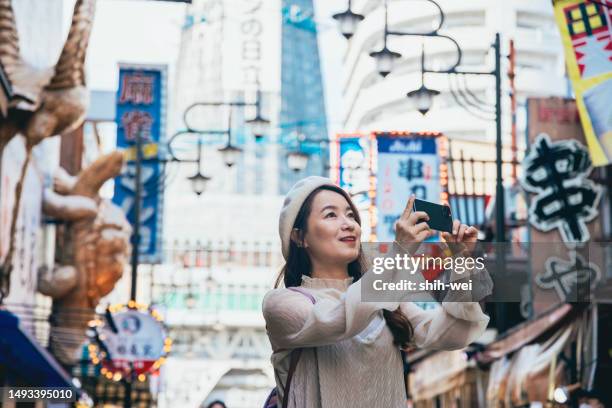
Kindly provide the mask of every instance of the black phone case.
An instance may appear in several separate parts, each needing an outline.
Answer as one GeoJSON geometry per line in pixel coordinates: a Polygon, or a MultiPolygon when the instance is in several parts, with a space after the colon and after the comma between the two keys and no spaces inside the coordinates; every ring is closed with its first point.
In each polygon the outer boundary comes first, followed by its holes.
{"type": "Polygon", "coordinates": [[[430,219],[427,223],[431,229],[452,233],[452,225],[453,221],[450,207],[445,205],[441,205],[417,199],[415,199],[413,207],[414,211],[422,211],[427,213],[430,219]]]}

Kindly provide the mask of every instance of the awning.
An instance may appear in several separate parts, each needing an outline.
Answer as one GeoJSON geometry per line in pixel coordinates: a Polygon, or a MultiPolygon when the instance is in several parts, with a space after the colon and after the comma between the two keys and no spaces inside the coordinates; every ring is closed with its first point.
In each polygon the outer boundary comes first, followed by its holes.
{"type": "Polygon", "coordinates": [[[519,349],[525,345],[535,341],[543,335],[558,327],[571,317],[573,311],[577,311],[569,304],[564,304],[559,307],[554,309],[535,319],[521,324],[515,327],[506,333],[499,339],[487,345],[485,350],[477,355],[477,360],[482,363],[489,363],[519,349]]]}
{"type": "Polygon", "coordinates": [[[8,368],[9,376],[13,373],[20,378],[27,380],[29,386],[46,387],[70,387],[76,390],[71,378],[53,357],[53,356],[36,342],[31,335],[19,327],[19,319],[13,314],[5,310],[0,310],[0,364],[8,368]]]}

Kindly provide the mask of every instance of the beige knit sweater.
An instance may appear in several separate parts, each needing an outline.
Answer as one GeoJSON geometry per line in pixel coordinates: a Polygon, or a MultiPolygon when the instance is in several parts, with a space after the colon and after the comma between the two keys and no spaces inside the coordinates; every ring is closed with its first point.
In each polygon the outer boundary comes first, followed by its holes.
{"type": "Polygon", "coordinates": [[[301,286],[316,298],[315,305],[303,294],[282,288],[269,291],[263,301],[263,312],[273,352],[271,360],[276,373],[276,380],[281,402],[289,366],[289,354],[293,348],[304,348],[292,381],[289,399],[289,408],[319,408],[336,407],[359,408],[387,407],[398,408],[406,406],[401,357],[382,313],[382,309],[395,310],[399,305],[414,327],[414,341],[417,347],[436,349],[459,349],[472,342],[482,334],[490,318],[482,312],[478,303],[444,303],[436,310],[424,310],[412,303],[383,303],[361,302],[361,282],[352,283],[352,278],[343,280],[319,279],[303,276],[301,286]]]}

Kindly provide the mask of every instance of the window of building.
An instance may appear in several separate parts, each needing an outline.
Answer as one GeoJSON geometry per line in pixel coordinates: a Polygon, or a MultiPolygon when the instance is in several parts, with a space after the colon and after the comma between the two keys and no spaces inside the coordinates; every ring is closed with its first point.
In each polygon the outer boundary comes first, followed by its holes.
{"type": "Polygon", "coordinates": [[[478,10],[474,11],[470,11],[451,13],[446,14],[444,23],[443,28],[470,27],[480,27],[485,26],[486,20],[486,15],[484,10],[478,10]]]}
{"type": "Polygon", "coordinates": [[[533,30],[541,30],[547,32],[552,30],[556,30],[556,25],[554,21],[552,16],[542,14],[528,11],[517,11],[516,16],[516,27],[519,28],[533,30]]]}

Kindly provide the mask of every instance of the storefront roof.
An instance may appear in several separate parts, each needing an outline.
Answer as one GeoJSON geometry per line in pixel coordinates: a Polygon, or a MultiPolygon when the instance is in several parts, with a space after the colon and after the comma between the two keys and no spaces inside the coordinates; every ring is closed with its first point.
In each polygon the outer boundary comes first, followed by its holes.
{"type": "Polygon", "coordinates": [[[516,326],[507,332],[498,339],[487,346],[485,350],[477,355],[477,360],[482,363],[489,363],[515,351],[528,344],[532,343],[562,324],[574,315],[576,308],[569,304],[563,304],[558,307],[551,310],[535,319],[516,326]]]}
{"type": "Polygon", "coordinates": [[[19,319],[13,314],[5,310],[0,310],[0,364],[8,368],[10,378],[12,373],[19,378],[27,380],[31,386],[48,387],[74,387],[70,376],[48,352],[35,341],[29,333],[21,329],[19,325],[19,319]]]}

